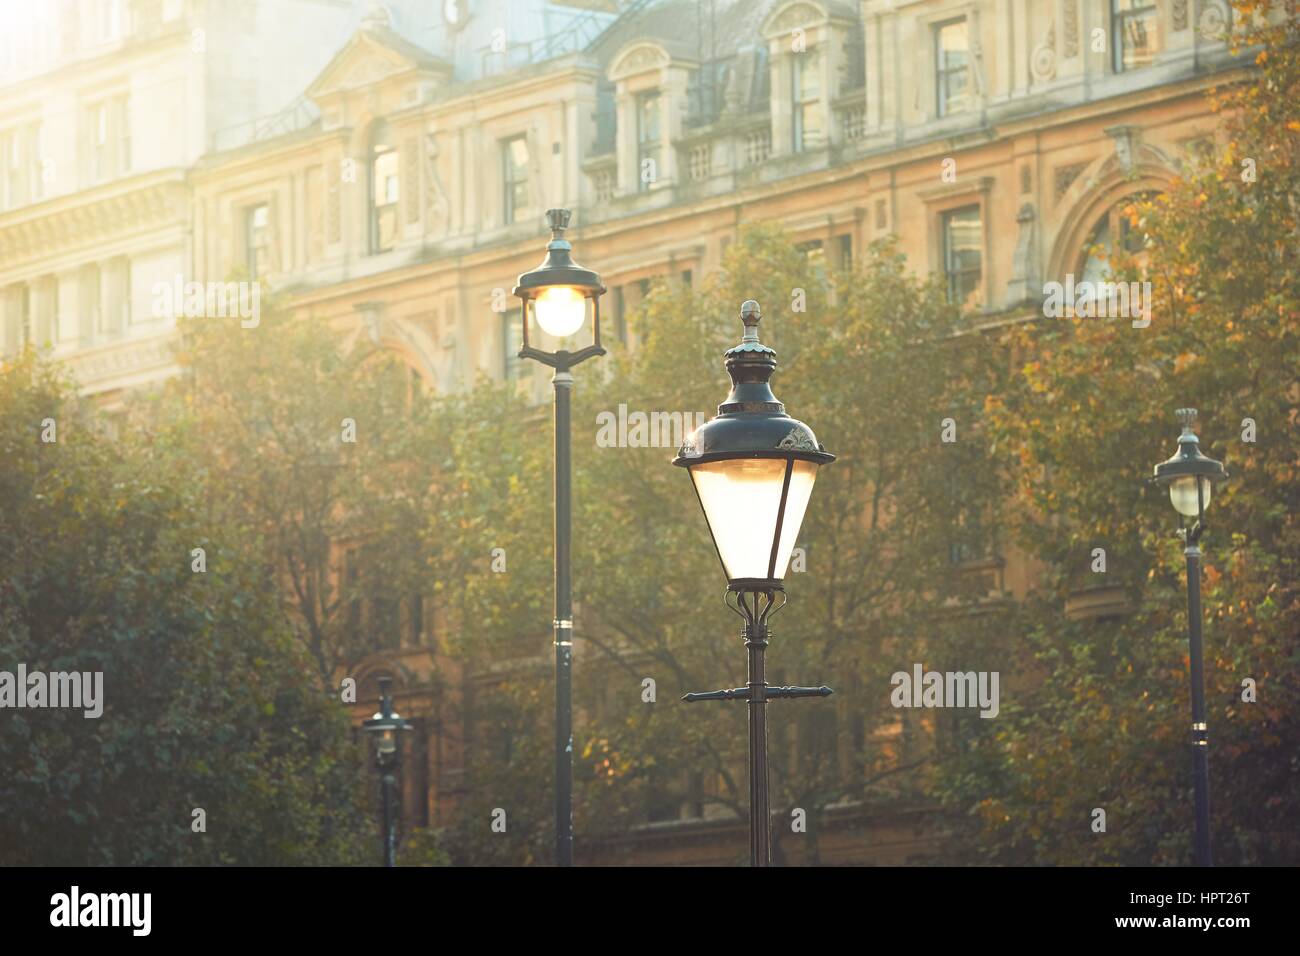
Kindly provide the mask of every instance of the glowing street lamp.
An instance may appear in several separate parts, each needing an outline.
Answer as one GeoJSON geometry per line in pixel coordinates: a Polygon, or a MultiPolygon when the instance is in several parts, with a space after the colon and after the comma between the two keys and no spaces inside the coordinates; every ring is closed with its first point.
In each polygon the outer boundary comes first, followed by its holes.
{"type": "Polygon", "coordinates": [[[555,604],[553,624],[556,655],[556,723],[555,746],[556,805],[556,858],[558,867],[573,865],[572,777],[572,683],[571,476],[571,429],[572,367],[589,358],[606,354],[600,343],[599,297],[606,291],[597,274],[578,265],[571,257],[571,244],[564,237],[571,215],[567,209],[551,209],[545,214],[552,233],[544,262],[537,268],[519,276],[513,293],[522,300],[522,345],[518,357],[532,359],[553,368],[555,473],[554,484],[555,540],[555,604]],[[562,340],[576,335],[586,323],[588,302],[591,307],[591,344],[574,351],[547,352],[530,345],[530,316],[547,334],[562,340]]]}
{"type": "Polygon", "coordinates": [[[1228,475],[1222,463],[1202,454],[1194,428],[1197,416],[1196,408],[1182,408],[1176,413],[1182,428],[1177,451],[1172,457],[1154,467],[1153,482],[1168,486],[1171,503],[1180,516],[1179,534],[1183,538],[1187,575],[1192,714],[1192,734],[1196,828],[1195,839],[1195,859],[1198,866],[1212,866],[1209,801],[1208,754],[1208,729],[1206,719],[1200,589],[1200,538],[1204,530],[1204,513],[1210,502],[1212,486],[1227,479],[1228,475]],[[1187,526],[1188,519],[1194,519],[1194,524],[1187,526]]]}
{"type": "Polygon", "coordinates": [[[785,604],[783,580],[820,466],[834,460],[808,426],[790,417],[771,391],[769,381],[777,366],[775,351],[759,341],[757,329],[762,315],[757,301],[747,300],[740,309],[745,331],[741,343],[724,353],[733,388],[716,416],[689,436],[672,463],[688,469],[728,583],[725,601],[744,621],[743,635],[748,652],[747,687],[684,695],[684,700],[744,699],[748,702],[749,728],[751,866],[770,866],[770,823],[767,754],[766,705],[767,699],[830,695],[830,687],[770,687],[765,683],[764,654],[770,635],[767,619],[785,604]]]}

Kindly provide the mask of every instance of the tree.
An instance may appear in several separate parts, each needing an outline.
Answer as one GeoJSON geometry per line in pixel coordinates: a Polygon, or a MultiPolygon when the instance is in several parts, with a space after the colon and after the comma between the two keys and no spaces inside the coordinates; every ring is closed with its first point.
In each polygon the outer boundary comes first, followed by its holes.
{"type": "Polygon", "coordinates": [[[998,733],[948,780],[953,804],[973,813],[981,825],[971,839],[982,858],[1055,863],[1189,863],[1192,820],[1184,566],[1164,490],[1146,485],[1152,463],[1171,454],[1175,407],[1199,406],[1201,444],[1208,454],[1225,459],[1232,479],[1216,491],[1205,537],[1204,606],[1215,858],[1224,863],[1294,862],[1300,806],[1300,697],[1295,638],[1300,631],[1297,442],[1300,354],[1300,216],[1300,30],[1292,4],[1275,4],[1272,25],[1263,16],[1269,3],[1239,3],[1240,44],[1257,48],[1258,75],[1215,96],[1226,117],[1224,141],[1161,196],[1134,203],[1127,213],[1148,237],[1141,258],[1114,261],[1118,276],[1153,282],[1154,317],[1148,329],[1102,319],[1048,320],[1012,332],[1008,344],[1025,360],[1009,390],[988,403],[998,442],[1016,461],[1020,536],[1052,568],[1043,597],[1030,608],[1029,648],[1044,679],[1036,694],[999,723],[998,733]],[[1063,620],[1061,603],[1081,581],[1092,547],[1109,552],[1106,581],[1125,590],[1134,612],[1119,619],[1088,623],[1063,620]],[[1099,836],[1089,826],[1094,808],[1107,810],[1107,833],[1099,836]],[[1247,680],[1258,686],[1255,703],[1244,699],[1247,680]]]}
{"type": "Polygon", "coordinates": [[[358,862],[363,831],[359,764],[341,708],[322,699],[304,658],[279,615],[276,585],[239,557],[228,533],[208,520],[187,461],[133,428],[111,439],[101,433],[102,419],[75,399],[68,385],[29,352],[0,370],[0,499],[0,661],[35,672],[102,673],[102,715],[88,718],[82,708],[5,709],[0,745],[0,856],[5,864],[318,864],[358,862]]]}

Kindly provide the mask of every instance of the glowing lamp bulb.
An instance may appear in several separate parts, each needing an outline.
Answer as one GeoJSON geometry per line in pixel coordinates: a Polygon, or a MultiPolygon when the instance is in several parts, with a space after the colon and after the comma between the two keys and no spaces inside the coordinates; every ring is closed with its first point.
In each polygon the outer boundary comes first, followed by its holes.
{"type": "Polygon", "coordinates": [[[586,298],[577,290],[568,286],[554,286],[546,289],[535,301],[535,313],[539,325],[549,335],[560,338],[574,334],[582,327],[586,312],[586,298]]]}

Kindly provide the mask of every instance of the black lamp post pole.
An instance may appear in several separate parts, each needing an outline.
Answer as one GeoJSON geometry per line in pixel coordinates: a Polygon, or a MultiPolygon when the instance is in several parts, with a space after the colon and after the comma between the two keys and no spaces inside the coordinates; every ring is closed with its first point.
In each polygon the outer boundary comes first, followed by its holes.
{"type": "Polygon", "coordinates": [[[1204,687],[1204,673],[1202,635],[1202,617],[1200,591],[1200,565],[1201,553],[1197,538],[1189,534],[1184,552],[1187,572],[1190,665],[1195,816],[1195,860],[1197,866],[1212,866],[1210,831],[1208,761],[1208,733],[1204,687]]]}
{"type": "MultiPolygon", "coordinates": [[[[556,865],[564,867],[572,866],[574,849],[572,798],[573,770],[572,690],[572,637],[573,633],[571,555],[571,402],[574,383],[572,368],[586,359],[601,356],[599,296],[606,291],[597,274],[576,264],[571,257],[571,244],[563,237],[571,218],[567,209],[549,209],[545,215],[552,234],[542,266],[520,275],[514,293],[524,301],[521,316],[522,345],[518,356],[533,359],[553,368],[554,410],[554,636],[556,677],[555,700],[555,789],[556,865]],[[579,295],[591,302],[592,344],[576,350],[543,351],[530,345],[529,318],[531,312],[545,332],[548,328],[545,317],[536,313],[547,301],[548,294],[558,291],[579,295]]],[[[578,330],[580,324],[566,330],[552,326],[548,331],[562,339],[578,330]]]]}
{"type": "Polygon", "coordinates": [[[558,867],[573,865],[573,824],[572,801],[573,757],[572,730],[572,633],[571,524],[571,405],[573,375],[567,366],[557,365],[553,379],[554,394],[555,458],[554,493],[554,587],[555,701],[556,859],[558,867]]]}
{"type": "Polygon", "coordinates": [[[384,867],[395,867],[395,836],[394,815],[392,809],[392,792],[394,784],[394,777],[391,770],[385,770],[382,777],[382,801],[384,853],[384,867]]]}
{"type": "Polygon", "coordinates": [[[1228,475],[1223,463],[1202,455],[1194,429],[1198,411],[1193,408],[1179,408],[1176,415],[1182,427],[1177,454],[1154,467],[1153,481],[1168,487],[1171,502],[1181,516],[1179,534],[1183,541],[1186,568],[1192,724],[1193,773],[1195,814],[1194,854],[1196,866],[1212,866],[1209,796],[1207,711],[1205,698],[1200,571],[1202,553],[1198,543],[1205,530],[1204,517],[1213,484],[1225,481],[1228,475]],[[1190,490],[1195,487],[1195,501],[1191,501],[1190,490]],[[1190,528],[1186,525],[1189,518],[1194,520],[1190,528]]]}
{"type": "Polygon", "coordinates": [[[771,859],[769,785],[766,711],[765,652],[768,642],[768,629],[766,624],[747,624],[745,628],[745,645],[748,651],[748,720],[751,862],[753,867],[768,867],[771,859]]]}

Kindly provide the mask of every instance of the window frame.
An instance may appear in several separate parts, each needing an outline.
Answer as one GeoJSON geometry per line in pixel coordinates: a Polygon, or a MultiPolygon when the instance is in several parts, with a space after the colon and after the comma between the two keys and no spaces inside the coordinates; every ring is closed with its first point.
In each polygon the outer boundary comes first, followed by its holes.
{"type": "Polygon", "coordinates": [[[948,301],[959,308],[966,308],[972,293],[976,301],[971,304],[982,308],[985,304],[984,288],[985,272],[985,221],[983,204],[977,201],[947,208],[939,212],[940,254],[948,301]],[[957,217],[974,212],[979,225],[979,240],[975,247],[979,257],[978,265],[974,270],[969,268],[953,269],[955,251],[953,247],[950,225],[957,217]],[[955,298],[955,283],[963,276],[969,275],[973,270],[976,279],[967,297],[961,300],[955,298]]]}
{"type": "Polygon", "coordinates": [[[533,209],[529,178],[529,166],[531,162],[531,154],[526,133],[520,133],[500,140],[502,163],[503,201],[503,223],[508,225],[523,221],[522,212],[529,212],[533,209]],[[511,150],[514,143],[521,143],[523,148],[523,162],[521,167],[514,162],[511,150]],[[516,189],[523,189],[527,204],[517,205],[516,189]],[[514,174],[517,169],[522,169],[522,179],[516,179],[514,174]]]}
{"type": "Polygon", "coordinates": [[[1151,65],[1160,51],[1160,7],[1156,0],[1110,0],[1110,32],[1112,53],[1111,68],[1113,73],[1120,74],[1144,68],[1151,65]],[[1151,42],[1148,55],[1145,60],[1131,64],[1126,63],[1126,50],[1124,27],[1130,22],[1150,20],[1157,27],[1149,35],[1151,42]],[[1126,9],[1121,9],[1125,4],[1143,2],[1143,6],[1130,6],[1126,9]]]}
{"type": "Polygon", "coordinates": [[[941,118],[967,112],[969,108],[969,89],[971,85],[970,32],[969,18],[964,15],[932,23],[935,94],[936,117],[941,118]],[[943,45],[943,33],[947,28],[962,25],[966,42],[965,61],[960,67],[945,66],[945,51],[943,45]],[[958,74],[964,74],[965,78],[963,93],[965,104],[955,109],[951,106],[947,78],[958,74]]]}

